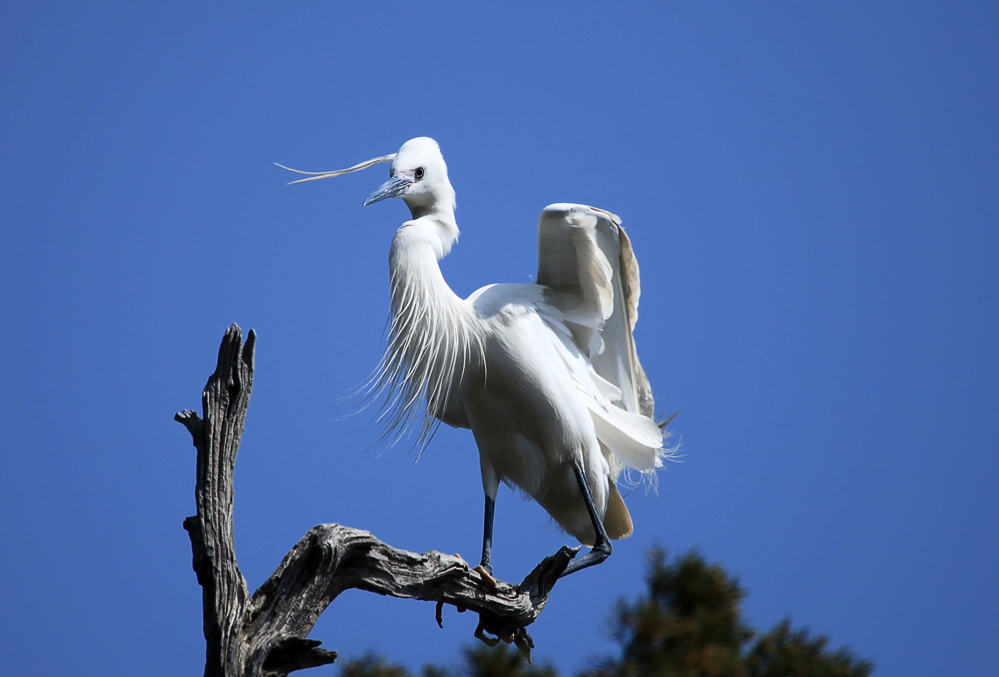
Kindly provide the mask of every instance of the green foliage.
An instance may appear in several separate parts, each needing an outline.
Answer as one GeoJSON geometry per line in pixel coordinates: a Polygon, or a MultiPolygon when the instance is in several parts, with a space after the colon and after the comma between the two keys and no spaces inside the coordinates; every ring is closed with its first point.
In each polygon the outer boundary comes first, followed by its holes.
{"type": "MultiPolygon", "coordinates": [[[[519,651],[501,644],[493,649],[482,645],[463,648],[463,662],[460,666],[448,669],[438,666],[426,665],[421,672],[421,677],[558,677],[555,669],[551,665],[531,666],[519,651]]],[[[369,653],[360,658],[352,659],[343,663],[340,670],[341,677],[413,677],[403,666],[390,664],[383,658],[372,653],[369,653]]]]}
{"type": "MultiPolygon", "coordinates": [[[[611,620],[612,635],[621,647],[620,659],[607,659],[579,677],[869,677],[874,665],[853,656],[847,649],[828,652],[826,636],[810,637],[808,630],[793,630],[787,619],[759,637],[743,622],[740,606],[745,594],[739,583],[716,564],[707,564],[699,555],[691,552],[670,563],[662,549],[652,549],[646,579],[648,592],[632,602],[620,601],[611,620]]],[[[518,651],[502,645],[492,649],[479,645],[463,649],[463,663],[454,669],[425,665],[421,677],[558,677],[552,665],[532,667],[518,651]]],[[[370,654],[342,665],[342,677],[412,677],[405,669],[370,654]]]]}
{"type": "Polygon", "coordinates": [[[390,664],[383,658],[370,652],[359,658],[351,659],[342,663],[340,669],[340,677],[410,677],[409,673],[403,666],[390,664]]]}
{"type": "Polygon", "coordinates": [[[789,619],[786,619],[761,637],[745,659],[751,677],[868,677],[874,666],[868,661],[856,659],[845,649],[840,649],[834,653],[828,653],[825,649],[828,639],[821,636],[810,640],[808,630],[792,631],[789,619]]]}
{"type": "Polygon", "coordinates": [[[632,603],[619,602],[612,624],[612,635],[622,647],[622,657],[620,661],[606,660],[598,669],[587,674],[592,677],[631,676],[694,677],[744,677],[746,673],[741,651],[753,634],[741,621],[739,606],[745,592],[719,566],[706,564],[699,555],[690,554],[667,566],[665,553],[657,549],[650,552],[650,565],[647,577],[648,593],[632,603]]]}
{"type": "Polygon", "coordinates": [[[669,564],[662,549],[654,549],[650,554],[650,564],[647,576],[648,593],[632,603],[619,602],[612,624],[612,635],[622,648],[621,658],[606,660],[583,677],[867,677],[873,669],[872,664],[854,657],[845,648],[832,653],[826,650],[827,638],[820,636],[811,640],[807,630],[793,632],[787,619],[753,642],[754,633],[742,622],[740,604],[745,594],[735,579],[728,576],[719,565],[708,565],[697,553],[690,553],[669,564]]]}
{"type": "Polygon", "coordinates": [[[483,645],[463,649],[464,664],[457,674],[467,677],[558,677],[555,670],[551,665],[532,666],[518,650],[501,644],[494,648],[489,648],[483,645]]]}

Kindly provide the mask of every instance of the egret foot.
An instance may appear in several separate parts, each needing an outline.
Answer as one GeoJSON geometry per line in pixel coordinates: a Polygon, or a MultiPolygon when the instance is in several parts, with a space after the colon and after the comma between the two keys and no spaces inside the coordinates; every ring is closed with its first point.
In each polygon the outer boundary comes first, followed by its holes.
{"type": "Polygon", "coordinates": [[[581,469],[575,466],[574,469],[579,487],[593,526],[596,536],[592,549],[584,556],[569,563],[569,564],[559,578],[564,577],[581,569],[601,563],[607,559],[612,552],[612,547],[602,520],[596,510],[588,485],[581,469]]]}
{"type": "Polygon", "coordinates": [[[490,572],[485,565],[480,564],[480,565],[471,570],[480,575],[482,579],[490,589],[496,589],[498,582],[491,574],[491,570],[490,572]]]}
{"type": "Polygon", "coordinates": [[[581,569],[599,564],[606,560],[612,554],[612,548],[610,542],[601,543],[598,541],[588,553],[579,559],[573,560],[561,575],[560,578],[570,574],[581,569]]]}

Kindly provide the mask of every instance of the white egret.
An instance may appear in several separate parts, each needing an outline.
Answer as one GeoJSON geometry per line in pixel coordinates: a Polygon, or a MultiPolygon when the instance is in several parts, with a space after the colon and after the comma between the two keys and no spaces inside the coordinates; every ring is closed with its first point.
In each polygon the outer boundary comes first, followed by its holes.
{"type": "Polygon", "coordinates": [[[615,484],[625,466],[652,476],[665,455],[662,430],[654,420],[651,388],[637,357],[633,335],[639,297],[639,270],[630,242],[616,215],[583,205],[553,204],[543,209],[539,222],[539,264],[536,284],[491,284],[461,300],[444,281],[438,261],[448,254],[460,233],[455,220],[455,195],[437,142],[424,136],[406,142],[396,154],[380,157],[342,171],[317,173],[293,183],[328,178],[391,160],[390,179],[364,201],[365,205],[400,196],[413,215],[395,233],[390,252],[392,326],[386,351],[375,380],[376,390],[388,392],[389,427],[403,427],[415,416],[423,419],[419,438],[425,441],[439,421],[471,430],[478,447],[485,505],[481,569],[490,574],[494,505],[500,481],[514,484],[537,501],[565,531],[593,549],[570,564],[563,575],[602,562],[611,552],[610,540],[630,536],[633,520],[615,484]]]}

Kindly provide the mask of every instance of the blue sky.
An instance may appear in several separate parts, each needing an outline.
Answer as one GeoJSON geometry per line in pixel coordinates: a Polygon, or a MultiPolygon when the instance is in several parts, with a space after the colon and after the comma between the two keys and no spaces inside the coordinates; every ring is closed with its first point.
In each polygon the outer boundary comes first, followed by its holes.
{"type": "MultiPolygon", "coordinates": [[[[317,523],[336,522],[367,529],[398,547],[478,555],[482,499],[474,444],[468,431],[442,430],[419,462],[404,448],[371,448],[371,417],[342,400],[377,364],[388,307],[387,250],[407,210],[397,201],[361,209],[361,201],[386,178],[385,168],[292,188],[273,161],[308,170],[335,169],[393,151],[414,135],[439,140],[457,192],[462,239],[441,267],[461,296],[489,282],[530,280],[536,271],[536,215],[549,202],[574,201],[603,207],[622,216],[641,264],[643,291],[637,342],[662,412],[681,411],[674,426],[685,456],[661,473],[658,494],[627,496],[637,529],[606,564],[563,581],[533,631],[539,656],[570,672],[615,649],[604,632],[614,600],[640,592],[645,552],[656,542],[675,554],[694,547],[738,577],[749,592],[745,613],[761,629],[787,616],[876,662],[878,675],[987,674],[999,663],[999,464],[995,434],[999,404],[999,125],[999,12],[992,3],[641,3],[507,3],[476,9],[442,3],[228,5],[38,2],[2,9],[0,56],[0,355],[0,573],[5,581],[0,654],[10,674],[197,674],[202,669],[201,602],[182,519],[193,512],[194,450],[173,412],[197,407],[223,331],[232,321],[259,333],[255,389],[236,475],[236,552],[254,590],[302,534],[317,523]]],[[[433,606],[352,592],[333,603],[311,635],[347,657],[373,647],[408,665],[452,660],[474,631],[474,619],[446,610],[444,631],[433,622],[433,606]]],[[[517,580],[565,541],[539,507],[501,489],[493,560],[499,577],[517,580]]]]}

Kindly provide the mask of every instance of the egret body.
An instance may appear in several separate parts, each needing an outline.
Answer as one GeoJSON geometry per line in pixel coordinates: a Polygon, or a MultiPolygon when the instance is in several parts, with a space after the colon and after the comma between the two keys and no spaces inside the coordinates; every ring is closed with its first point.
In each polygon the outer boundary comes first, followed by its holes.
{"type": "Polygon", "coordinates": [[[425,440],[438,421],[471,430],[478,448],[485,504],[482,568],[491,573],[491,542],[495,501],[500,481],[514,484],[537,501],[563,529],[593,550],[570,564],[564,575],[602,561],[611,553],[610,540],[630,536],[633,523],[615,483],[625,466],[650,475],[663,463],[663,433],[653,419],[654,405],[650,386],[638,360],[632,333],[637,316],[640,274],[629,240],[614,214],[582,205],[554,204],[544,209],[539,219],[539,266],[536,284],[489,284],[463,300],[448,287],[438,261],[448,254],[460,233],[455,218],[455,195],[437,142],[422,136],[406,142],[396,154],[374,159],[346,170],[313,174],[307,181],[333,176],[391,160],[390,179],[363,202],[366,206],[394,196],[405,201],[412,215],[395,233],[390,252],[392,320],[387,350],[376,378],[376,387],[389,393],[389,427],[403,427],[415,417],[421,421],[420,438],[425,440]]]}

